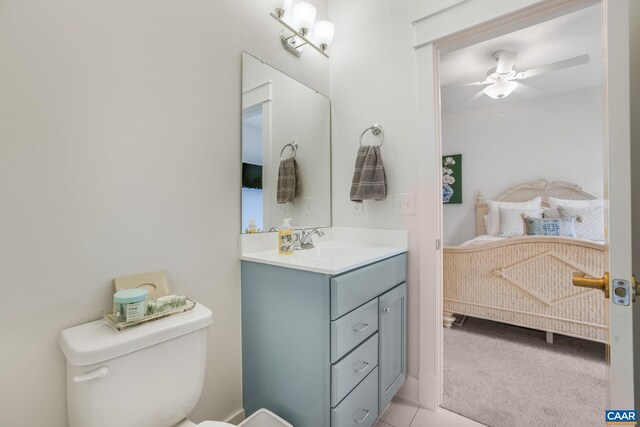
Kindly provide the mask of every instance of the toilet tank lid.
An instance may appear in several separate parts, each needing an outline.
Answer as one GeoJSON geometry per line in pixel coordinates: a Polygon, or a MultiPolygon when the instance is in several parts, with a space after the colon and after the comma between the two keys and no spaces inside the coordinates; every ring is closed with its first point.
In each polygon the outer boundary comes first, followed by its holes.
{"type": "Polygon", "coordinates": [[[61,332],[58,343],[69,363],[76,366],[86,366],[106,361],[184,335],[209,326],[212,321],[212,313],[208,308],[200,304],[196,305],[191,311],[152,322],[120,332],[116,331],[101,320],[91,322],[66,329],[61,332]]]}

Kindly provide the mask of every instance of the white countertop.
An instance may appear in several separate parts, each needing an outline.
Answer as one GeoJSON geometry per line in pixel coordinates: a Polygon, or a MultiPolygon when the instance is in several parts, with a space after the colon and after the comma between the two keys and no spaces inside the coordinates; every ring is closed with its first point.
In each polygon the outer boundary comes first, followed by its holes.
{"type": "Polygon", "coordinates": [[[241,250],[240,259],[255,262],[308,271],[331,275],[338,274],[406,252],[408,248],[408,236],[406,230],[384,230],[340,227],[322,228],[326,235],[322,237],[314,236],[315,248],[296,251],[290,255],[280,255],[277,250],[277,233],[245,234],[241,236],[241,250]]]}

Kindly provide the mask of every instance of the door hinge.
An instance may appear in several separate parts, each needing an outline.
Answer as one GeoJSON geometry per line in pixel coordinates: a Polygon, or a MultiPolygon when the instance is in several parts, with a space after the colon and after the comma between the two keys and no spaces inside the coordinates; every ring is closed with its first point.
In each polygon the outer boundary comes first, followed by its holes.
{"type": "Polygon", "coordinates": [[[440,249],[441,243],[440,239],[436,239],[435,244],[435,249],[438,250],[440,249]]]}

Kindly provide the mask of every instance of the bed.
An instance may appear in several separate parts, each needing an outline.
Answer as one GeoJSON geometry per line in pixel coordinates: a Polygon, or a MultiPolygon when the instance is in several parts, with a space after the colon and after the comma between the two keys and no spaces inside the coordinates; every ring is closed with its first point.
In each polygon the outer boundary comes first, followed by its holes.
{"type": "MultiPolygon", "coordinates": [[[[465,245],[444,247],[444,326],[449,328],[455,319],[454,314],[466,315],[536,329],[547,332],[547,341],[552,342],[554,333],[607,343],[609,337],[604,293],[598,290],[573,287],[571,280],[574,273],[584,274],[588,277],[603,277],[605,263],[605,244],[573,238],[538,236],[511,237],[503,239],[486,235],[484,218],[488,211],[488,205],[480,193],[476,205],[476,233],[478,237],[465,245]]],[[[565,199],[586,200],[596,199],[593,195],[585,192],[577,185],[563,182],[539,180],[513,187],[494,200],[516,202],[530,200],[538,196],[542,197],[543,206],[548,206],[548,197],[565,199]]]]}

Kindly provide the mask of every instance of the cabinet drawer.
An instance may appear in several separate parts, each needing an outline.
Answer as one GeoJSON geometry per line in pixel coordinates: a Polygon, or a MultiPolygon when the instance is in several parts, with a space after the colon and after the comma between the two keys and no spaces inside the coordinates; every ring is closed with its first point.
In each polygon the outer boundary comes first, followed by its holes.
{"type": "Polygon", "coordinates": [[[357,385],[371,372],[375,369],[378,364],[378,334],[376,333],[352,352],[340,361],[332,366],[331,371],[331,406],[334,407],[357,385]]]}
{"type": "Polygon", "coordinates": [[[378,417],[378,370],[376,367],[337,407],[331,410],[331,427],[371,427],[376,421],[378,417]]]}
{"type": "Polygon", "coordinates": [[[378,330],[378,300],[375,299],[337,320],[331,322],[331,362],[334,363],[378,330]]]}
{"type": "Polygon", "coordinates": [[[334,320],[366,302],[405,281],[407,274],[407,254],[402,254],[362,268],[336,277],[331,278],[331,319],[334,320]]]}

